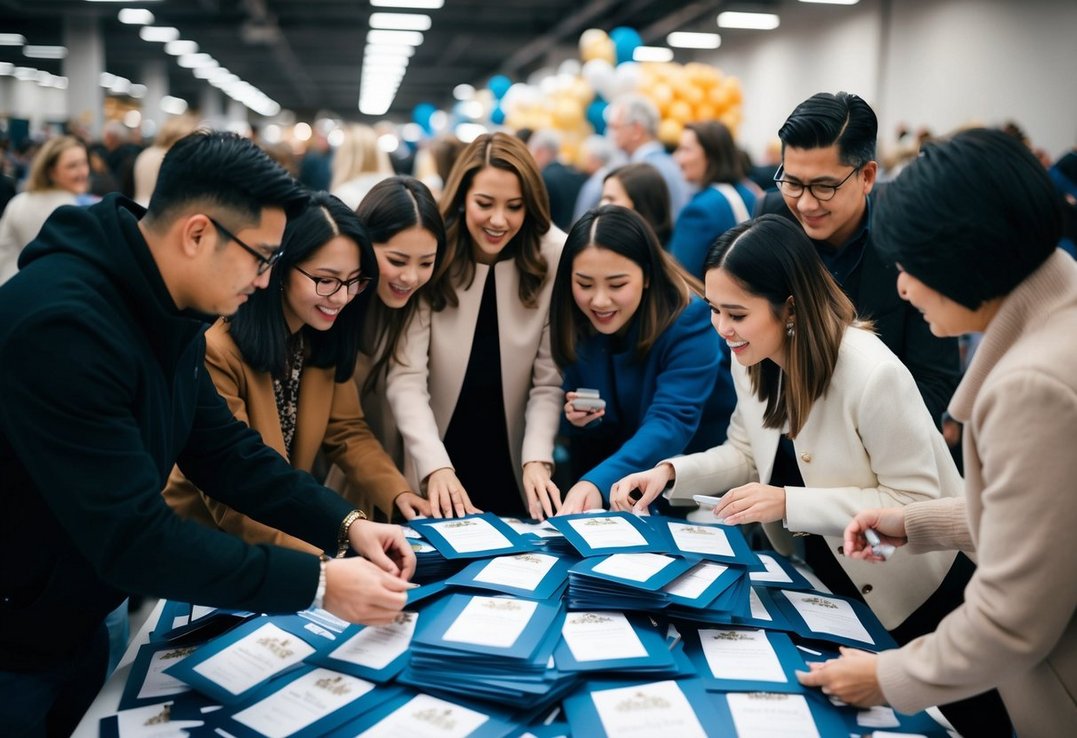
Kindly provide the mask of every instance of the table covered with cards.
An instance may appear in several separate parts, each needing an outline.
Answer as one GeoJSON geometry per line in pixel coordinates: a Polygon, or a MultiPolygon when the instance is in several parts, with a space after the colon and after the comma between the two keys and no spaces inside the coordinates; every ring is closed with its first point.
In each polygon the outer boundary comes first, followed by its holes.
{"type": "Polygon", "coordinates": [[[903,715],[886,708],[860,710],[833,702],[817,690],[801,687],[794,675],[810,662],[835,657],[840,644],[877,652],[895,643],[863,603],[817,590],[788,560],[775,552],[751,551],[738,527],[608,512],[558,517],[542,523],[505,519],[486,513],[455,519],[416,519],[405,530],[418,558],[417,581],[404,612],[390,626],[352,626],[319,609],[285,616],[230,612],[166,602],[147,642],[139,648],[112,713],[91,715],[99,735],[120,737],[181,735],[495,738],[506,736],[648,737],[843,738],[852,735],[945,737],[948,733],[926,713],[903,715]]]}

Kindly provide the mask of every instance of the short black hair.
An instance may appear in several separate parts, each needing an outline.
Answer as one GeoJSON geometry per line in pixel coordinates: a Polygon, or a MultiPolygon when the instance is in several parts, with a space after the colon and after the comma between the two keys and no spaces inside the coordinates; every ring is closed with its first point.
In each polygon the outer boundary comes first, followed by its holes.
{"type": "Polygon", "coordinates": [[[210,204],[230,211],[235,217],[248,222],[258,222],[264,208],[282,208],[289,217],[303,208],[308,196],[293,178],[253,142],[234,133],[217,131],[198,130],[182,138],[171,147],[162,162],[154,190],[148,206],[147,219],[151,222],[166,222],[186,206],[193,203],[210,204]]]}
{"type": "Polygon", "coordinates": [[[837,144],[839,148],[839,158],[844,165],[861,166],[875,159],[878,128],[877,118],[871,107],[859,96],[846,92],[818,93],[798,105],[788,117],[777,134],[782,143],[783,159],[786,146],[803,149],[825,148],[837,144]]]}
{"type": "Polygon", "coordinates": [[[906,167],[879,197],[873,216],[873,240],[882,254],[918,280],[973,311],[985,301],[1006,295],[1052,255],[1061,237],[1063,224],[1062,200],[1043,166],[1024,144],[1001,130],[970,129],[945,140],[926,145],[919,158],[906,167]]]}
{"type": "MultiPolygon", "coordinates": [[[[289,334],[283,311],[283,286],[294,267],[337,236],[346,236],[359,246],[361,275],[372,278],[372,285],[377,285],[378,273],[377,262],[367,230],[353,211],[337,198],[325,192],[316,192],[308,198],[308,207],[288,221],[283,238],[284,255],[274,267],[267,288],[255,291],[230,320],[230,332],[244,358],[255,370],[269,373],[276,378],[283,379],[286,371],[289,334]]],[[[317,367],[335,367],[335,382],[351,381],[359,349],[363,317],[371,289],[367,293],[352,300],[342,309],[330,330],[320,331],[304,326],[301,331],[310,352],[305,364],[317,367]]]]}

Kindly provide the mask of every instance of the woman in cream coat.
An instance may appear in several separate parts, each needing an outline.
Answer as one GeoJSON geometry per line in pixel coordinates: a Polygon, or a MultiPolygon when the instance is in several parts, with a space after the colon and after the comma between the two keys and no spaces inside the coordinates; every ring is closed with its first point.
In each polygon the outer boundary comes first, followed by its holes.
{"type": "Polygon", "coordinates": [[[884,236],[879,245],[902,270],[897,282],[900,295],[923,312],[935,336],[981,331],[985,334],[949,409],[965,426],[966,498],[860,512],[845,531],[845,551],[861,560],[873,558],[865,547],[864,528],[873,527],[892,544],[908,544],[912,552],[958,549],[977,553],[979,567],[965,590],[964,604],[944,619],[934,631],[900,649],[873,655],[848,649],[843,657],[814,667],[801,681],[860,706],[886,702],[902,712],[998,687],[1020,738],[1077,735],[1077,557],[1075,551],[1077,458],[1072,451],[1077,419],[1077,342],[1077,265],[1056,246],[1062,230],[1060,199],[1042,166],[1023,144],[999,131],[970,130],[927,150],[890,186],[876,216],[884,236]]]}
{"type": "Polygon", "coordinates": [[[539,518],[552,514],[560,505],[559,492],[552,481],[553,447],[563,400],[560,374],[551,356],[548,313],[553,279],[566,235],[551,226],[546,192],[533,158],[519,139],[504,133],[482,134],[464,150],[450,174],[441,202],[451,256],[447,275],[454,292],[440,311],[424,302],[405,334],[400,361],[389,368],[387,395],[405,446],[405,472],[411,484],[422,484],[435,516],[458,516],[480,509],[539,518]]]}
{"type": "MultiPolygon", "coordinates": [[[[669,459],[650,471],[628,476],[616,485],[610,499],[616,509],[632,508],[629,495],[636,490],[644,493],[636,508],[646,505],[673,479],[671,498],[689,498],[694,494],[725,494],[714,513],[729,523],[761,522],[776,549],[791,553],[791,534],[817,534],[805,539],[809,562],[833,590],[862,598],[899,643],[922,634],[960,603],[960,594],[971,573],[971,563],[949,551],[914,557],[898,552],[882,568],[841,556],[845,523],[858,511],[872,507],[961,496],[963,483],[907,369],[878,338],[855,322],[853,306],[822,265],[808,240],[792,222],[777,216],[765,216],[730,230],[718,242],[706,260],[706,294],[717,330],[734,352],[733,376],[738,399],[725,443],[705,452],[669,459]]],[[[995,694],[983,697],[987,704],[946,705],[942,712],[966,735],[989,735],[1004,717],[995,694]]]]}

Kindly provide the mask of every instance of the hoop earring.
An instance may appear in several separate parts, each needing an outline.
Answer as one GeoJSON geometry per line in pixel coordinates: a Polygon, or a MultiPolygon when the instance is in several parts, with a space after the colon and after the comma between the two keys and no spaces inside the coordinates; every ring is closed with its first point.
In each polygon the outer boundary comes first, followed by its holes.
{"type": "Polygon", "coordinates": [[[795,334],[795,327],[794,322],[790,321],[786,323],[785,329],[787,337],[793,338],[795,334]]]}

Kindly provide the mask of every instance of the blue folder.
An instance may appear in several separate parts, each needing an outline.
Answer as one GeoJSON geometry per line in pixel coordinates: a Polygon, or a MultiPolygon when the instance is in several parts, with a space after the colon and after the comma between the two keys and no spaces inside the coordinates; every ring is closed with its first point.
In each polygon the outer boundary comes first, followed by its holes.
{"type": "Polygon", "coordinates": [[[569,569],[573,562],[567,558],[538,551],[510,555],[516,558],[532,557],[551,561],[552,565],[534,590],[502,583],[480,581],[476,579],[493,562],[504,557],[474,562],[447,580],[447,584],[458,587],[495,591],[530,599],[550,599],[557,595],[566,584],[569,569]]]}
{"type": "Polygon", "coordinates": [[[773,589],[770,590],[773,602],[782,613],[794,632],[806,639],[825,641],[876,652],[897,647],[897,643],[881,624],[877,617],[866,605],[855,599],[838,595],[813,592],[809,595],[825,601],[843,601],[849,604],[872,639],[872,643],[862,641],[823,631],[812,631],[788,598],[790,594],[801,595],[807,593],[773,589]]]}
{"type": "MultiPolygon", "coordinates": [[[[382,638],[387,626],[372,626],[352,625],[335,641],[323,646],[305,660],[309,664],[320,665],[374,682],[383,683],[392,679],[404,668],[410,657],[411,638],[407,638],[407,645],[401,654],[381,667],[344,659],[335,654],[339,649],[348,645],[353,639],[382,638]]],[[[406,611],[399,614],[391,627],[401,633],[402,640],[406,630],[402,630],[403,626],[416,627],[420,617],[420,613],[406,611]]]]}
{"type": "Polygon", "coordinates": [[[301,662],[287,665],[240,692],[234,693],[196,671],[196,667],[230,647],[242,639],[271,623],[282,629],[287,635],[271,646],[285,653],[296,643],[301,642],[315,650],[323,641],[309,632],[301,636],[302,627],[296,628],[295,616],[290,616],[291,620],[282,625],[279,618],[259,617],[202,646],[173,666],[164,671],[190,685],[201,693],[222,704],[237,704],[244,701],[266,683],[283,674],[301,667],[301,662]]]}
{"type": "Polygon", "coordinates": [[[775,631],[762,631],[773,649],[785,677],[784,681],[755,680],[722,678],[715,676],[706,657],[703,644],[707,639],[734,639],[747,633],[750,629],[724,628],[719,627],[698,629],[682,629],[686,652],[696,668],[700,678],[709,691],[752,691],[802,693],[806,691],[799,683],[795,676],[795,671],[805,671],[805,662],[787,634],[775,631]]]}
{"type": "Polygon", "coordinates": [[[476,714],[482,717],[482,721],[477,727],[466,734],[466,738],[502,738],[517,734],[517,729],[503,710],[489,705],[481,705],[457,699],[450,700],[408,690],[380,704],[343,726],[327,734],[327,738],[353,738],[391,718],[394,713],[402,709],[409,709],[412,715],[425,722],[430,723],[432,729],[458,722],[470,722],[469,718],[476,714]]]}
{"type": "Polygon", "coordinates": [[[549,519],[549,523],[562,532],[570,544],[584,557],[601,556],[617,553],[668,552],[672,549],[672,544],[659,529],[649,525],[637,516],[622,512],[605,512],[558,516],[549,519]],[[615,525],[628,525],[637,533],[641,542],[634,545],[608,546],[592,547],[578,529],[597,528],[615,525]]]}
{"type": "Polygon", "coordinates": [[[306,666],[262,685],[240,704],[230,706],[220,713],[211,713],[208,719],[215,726],[238,738],[259,738],[265,734],[240,721],[242,716],[263,711],[262,702],[291,687],[299,680],[313,680],[320,688],[330,690],[354,690],[355,696],[343,706],[287,735],[296,738],[313,738],[320,736],[365,714],[373,708],[399,695],[402,691],[401,687],[372,685],[364,680],[317,666],[306,666]]]}
{"type": "Polygon", "coordinates": [[[735,735],[728,720],[721,720],[714,698],[707,693],[701,681],[696,679],[685,679],[677,681],[668,680],[656,681],[599,681],[586,683],[583,689],[564,699],[563,706],[573,736],[584,736],[588,738],[617,738],[608,734],[591,695],[610,690],[624,690],[624,710],[631,711],[640,729],[637,735],[648,735],[645,729],[651,721],[655,721],[654,730],[650,735],[661,735],[676,738],[677,733],[661,726],[662,716],[651,717],[663,705],[648,698],[648,688],[655,684],[674,684],[679,691],[683,693],[695,715],[701,728],[709,738],[724,738],[735,735]]]}
{"type": "Polygon", "coordinates": [[[739,527],[717,523],[701,523],[659,516],[644,517],[652,527],[659,531],[664,540],[669,540],[669,551],[688,558],[712,560],[721,563],[744,566],[750,571],[764,571],[765,568],[751,549],[739,527]],[[671,531],[679,527],[709,529],[725,540],[733,554],[731,555],[707,551],[680,549],[671,531]]]}
{"type": "Polygon", "coordinates": [[[438,601],[424,610],[418,631],[413,638],[414,643],[457,651],[525,659],[534,652],[561,611],[561,603],[518,599],[513,597],[490,597],[479,595],[455,593],[438,601]],[[479,600],[491,607],[534,606],[534,611],[527,625],[511,645],[507,647],[451,641],[446,641],[444,636],[464,610],[474,600],[479,600]]]}
{"type": "Polygon", "coordinates": [[[788,558],[774,551],[768,550],[763,550],[755,552],[765,567],[768,561],[778,569],[774,573],[767,571],[754,571],[750,572],[751,583],[755,586],[768,587],[795,590],[810,590],[815,588],[793,564],[788,558]]]}
{"type": "Polygon", "coordinates": [[[481,513],[450,519],[423,518],[410,521],[409,526],[419,533],[447,559],[464,559],[481,558],[525,552],[535,549],[535,544],[519,534],[493,513],[481,513]],[[458,551],[440,531],[457,528],[476,527],[481,525],[490,527],[497,531],[505,540],[504,544],[495,547],[471,551],[458,551]]]}
{"type": "Polygon", "coordinates": [[[575,619],[625,618],[646,652],[643,656],[579,661],[566,641],[562,638],[554,652],[554,658],[558,669],[564,671],[607,671],[616,670],[653,671],[673,668],[674,661],[664,635],[664,630],[660,631],[643,616],[635,613],[601,612],[571,612],[566,617],[566,622],[571,622],[575,619]]]}

